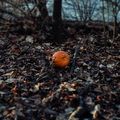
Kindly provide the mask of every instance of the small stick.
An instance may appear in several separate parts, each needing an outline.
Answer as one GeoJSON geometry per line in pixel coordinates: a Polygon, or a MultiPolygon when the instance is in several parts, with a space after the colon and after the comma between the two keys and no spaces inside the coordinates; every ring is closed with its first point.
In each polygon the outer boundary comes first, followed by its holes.
{"type": "Polygon", "coordinates": [[[79,49],[80,45],[79,47],[79,41],[77,46],[76,44],[76,46],[75,51],[73,57],[71,69],[70,73],[71,75],[74,71],[76,63],[76,61],[79,49]]]}

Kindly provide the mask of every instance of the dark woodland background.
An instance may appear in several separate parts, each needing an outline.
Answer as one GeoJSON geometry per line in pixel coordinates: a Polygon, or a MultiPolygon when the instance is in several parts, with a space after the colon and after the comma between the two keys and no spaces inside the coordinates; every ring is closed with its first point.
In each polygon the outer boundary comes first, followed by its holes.
{"type": "Polygon", "coordinates": [[[120,98],[119,100],[120,92],[120,0],[50,0],[0,0],[0,120],[120,120],[120,98]],[[70,64],[65,69],[56,68],[52,61],[52,55],[58,50],[62,50],[66,52],[70,55],[70,64]],[[68,8],[72,8],[72,11],[68,8]]]}

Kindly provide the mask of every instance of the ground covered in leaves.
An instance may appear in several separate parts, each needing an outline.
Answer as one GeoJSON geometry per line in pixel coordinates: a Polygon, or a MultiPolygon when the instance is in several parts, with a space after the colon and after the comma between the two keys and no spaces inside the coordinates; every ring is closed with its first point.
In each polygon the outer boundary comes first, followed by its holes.
{"type": "Polygon", "coordinates": [[[7,36],[3,34],[0,35],[0,119],[3,120],[68,120],[120,120],[120,101],[119,97],[120,89],[120,62],[120,49],[119,51],[120,45],[118,40],[113,42],[110,38],[107,44],[104,43],[105,39],[101,36],[95,35],[79,35],[79,33],[72,37],[68,37],[65,42],[61,44],[56,46],[49,42],[43,43],[36,39],[35,35],[30,35],[24,36],[20,35],[11,35],[7,36]],[[68,52],[71,56],[71,63],[66,69],[62,69],[54,68],[51,59],[52,54],[58,50],[63,50],[68,52]],[[77,55],[75,58],[74,56],[77,48],[77,55]],[[76,61],[75,63],[74,58],[76,61]]]}

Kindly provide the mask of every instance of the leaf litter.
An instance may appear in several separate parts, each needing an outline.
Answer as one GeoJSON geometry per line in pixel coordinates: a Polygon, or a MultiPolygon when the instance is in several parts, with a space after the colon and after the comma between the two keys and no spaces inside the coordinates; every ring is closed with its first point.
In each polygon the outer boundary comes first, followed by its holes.
{"type": "Polygon", "coordinates": [[[55,46],[50,43],[44,43],[40,44],[39,41],[35,40],[35,36],[30,35],[25,37],[23,36],[10,35],[6,40],[0,38],[0,119],[5,120],[22,120],[20,119],[27,120],[31,119],[34,120],[86,120],[116,120],[120,119],[120,102],[119,98],[120,90],[120,60],[119,51],[116,50],[116,45],[120,48],[119,44],[114,43],[112,46],[105,48],[105,46],[98,41],[102,41],[102,37],[97,36],[89,36],[85,37],[76,34],[74,39],[69,38],[63,43],[57,46],[55,46]],[[71,62],[69,66],[65,69],[60,69],[56,68],[52,65],[51,58],[52,54],[58,50],[64,50],[68,52],[71,56],[71,62]],[[77,46],[77,56],[75,50],[77,46]],[[79,45],[78,47],[77,42],[79,45]]]}

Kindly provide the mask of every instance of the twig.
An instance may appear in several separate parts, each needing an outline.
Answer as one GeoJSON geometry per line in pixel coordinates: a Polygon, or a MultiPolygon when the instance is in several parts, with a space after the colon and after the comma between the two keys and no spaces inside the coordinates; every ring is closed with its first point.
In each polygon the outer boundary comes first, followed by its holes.
{"type": "Polygon", "coordinates": [[[77,57],[80,45],[79,46],[79,41],[78,44],[76,46],[75,51],[73,57],[72,64],[70,72],[71,75],[73,73],[75,68],[76,62],[77,57]]]}

